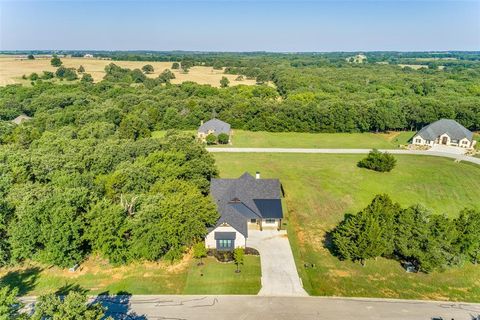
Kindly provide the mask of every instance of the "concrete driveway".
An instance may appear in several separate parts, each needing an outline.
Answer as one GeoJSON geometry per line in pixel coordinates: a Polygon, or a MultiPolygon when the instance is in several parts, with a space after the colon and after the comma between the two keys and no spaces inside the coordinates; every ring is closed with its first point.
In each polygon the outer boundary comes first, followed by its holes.
{"type": "Polygon", "coordinates": [[[249,230],[247,246],[252,247],[258,250],[260,254],[262,277],[262,288],[258,294],[262,296],[308,296],[302,285],[301,281],[298,275],[296,267],[286,231],[282,230],[281,231],[265,229],[263,231],[255,230],[249,230]]]}

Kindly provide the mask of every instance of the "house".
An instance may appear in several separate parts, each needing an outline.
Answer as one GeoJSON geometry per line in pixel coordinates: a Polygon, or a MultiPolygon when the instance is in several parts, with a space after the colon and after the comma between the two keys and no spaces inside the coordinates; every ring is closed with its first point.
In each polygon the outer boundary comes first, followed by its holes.
{"type": "Polygon", "coordinates": [[[249,229],[262,230],[265,228],[280,229],[283,216],[283,212],[281,199],[283,194],[279,179],[260,179],[260,173],[257,172],[255,177],[246,172],[237,179],[212,179],[210,190],[212,196],[216,204],[220,216],[215,227],[211,228],[205,239],[206,247],[210,249],[214,249],[226,251],[241,247],[242,248],[247,247],[248,233],[249,229]]]}
{"type": "Polygon", "coordinates": [[[428,146],[432,147],[436,145],[443,145],[460,147],[465,148],[473,148],[476,142],[473,138],[473,133],[454,120],[448,119],[441,119],[426,126],[419,131],[412,139],[412,144],[415,145],[428,146]]]}
{"type": "Polygon", "coordinates": [[[91,54],[88,54],[88,53],[84,55],[84,58],[92,58],[95,57],[91,54]]]}
{"type": "Polygon", "coordinates": [[[205,141],[206,137],[210,134],[213,134],[218,137],[219,134],[224,133],[228,135],[230,138],[231,132],[231,128],[230,124],[227,123],[215,118],[212,119],[204,123],[202,121],[200,126],[197,132],[197,138],[202,141],[205,141]]]}
{"type": "Polygon", "coordinates": [[[32,118],[24,114],[20,115],[11,121],[13,123],[17,125],[21,124],[22,122],[31,120],[32,118]]]}

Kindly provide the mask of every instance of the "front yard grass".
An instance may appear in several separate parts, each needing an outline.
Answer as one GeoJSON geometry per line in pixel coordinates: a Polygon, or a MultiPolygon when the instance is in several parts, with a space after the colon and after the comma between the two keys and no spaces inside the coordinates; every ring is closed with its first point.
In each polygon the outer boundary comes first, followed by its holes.
{"type": "Polygon", "coordinates": [[[259,257],[245,256],[245,263],[240,274],[235,273],[235,265],[231,263],[221,263],[213,258],[205,259],[206,263],[203,267],[196,267],[196,262],[187,255],[183,261],[172,264],[164,262],[154,263],[150,262],[140,263],[134,263],[124,266],[112,266],[102,259],[96,258],[91,258],[81,265],[77,272],[72,272],[54,267],[43,266],[39,264],[31,264],[20,267],[0,269],[0,287],[6,285],[19,288],[19,295],[37,295],[59,291],[64,292],[78,286],[87,290],[89,294],[98,294],[102,293],[115,294],[123,293],[134,294],[229,294],[256,294],[260,288],[260,262],[259,257]],[[200,270],[204,272],[204,277],[199,277],[200,270]]]}
{"type": "Polygon", "coordinates": [[[368,149],[374,148],[383,149],[390,149],[399,148],[399,145],[408,144],[408,140],[414,135],[414,132],[367,133],[308,133],[286,132],[255,132],[239,130],[233,130],[232,145],[227,145],[227,147],[263,147],[267,148],[271,147],[282,148],[342,148],[353,149],[351,148],[368,149]]]}
{"type": "Polygon", "coordinates": [[[465,207],[480,209],[480,166],[463,163],[456,163],[450,159],[437,157],[397,155],[397,166],[389,173],[381,173],[359,168],[355,165],[364,155],[280,154],[235,154],[214,154],[222,177],[229,178],[237,177],[245,171],[251,172],[260,171],[264,178],[280,178],[283,185],[288,213],[286,223],[298,270],[306,289],[310,294],[319,295],[447,300],[456,300],[480,302],[480,267],[468,264],[463,267],[429,274],[407,274],[397,261],[383,259],[369,260],[364,268],[360,264],[337,260],[325,246],[325,236],[343,217],[344,213],[355,213],[369,204],[375,194],[386,193],[403,206],[419,203],[430,209],[433,213],[454,216],[465,207]],[[304,263],[315,264],[313,268],[305,268],[304,263]]]}
{"type": "Polygon", "coordinates": [[[236,266],[233,262],[229,263],[218,263],[215,258],[211,257],[203,259],[205,265],[197,266],[198,261],[193,261],[189,270],[184,291],[185,294],[257,294],[261,287],[261,278],[260,257],[255,256],[245,255],[244,265],[240,267],[241,273],[235,273],[236,266]]]}
{"type": "MultiPolygon", "coordinates": [[[[233,130],[232,140],[232,144],[224,145],[216,145],[208,147],[250,147],[279,148],[324,148],[369,149],[373,148],[382,149],[397,149],[400,145],[404,145],[408,144],[408,140],[413,137],[414,132],[406,131],[383,133],[309,133],[287,132],[258,132],[239,130],[233,130]]],[[[165,130],[152,131],[152,137],[161,138],[166,134],[165,130]]],[[[196,135],[196,130],[185,130],[189,134],[196,135]]]]}

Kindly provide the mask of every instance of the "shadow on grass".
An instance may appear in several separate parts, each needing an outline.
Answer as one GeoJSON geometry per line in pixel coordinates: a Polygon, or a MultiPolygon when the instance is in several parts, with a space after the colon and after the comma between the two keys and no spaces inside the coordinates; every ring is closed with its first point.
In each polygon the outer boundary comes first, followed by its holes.
{"type": "Polygon", "coordinates": [[[119,320],[127,319],[132,320],[147,320],[147,317],[144,315],[139,315],[132,311],[131,310],[131,293],[123,291],[120,291],[115,294],[111,295],[108,291],[98,294],[92,303],[98,303],[102,305],[107,308],[105,315],[106,317],[110,316],[114,319],[119,320]]]}
{"type": "Polygon", "coordinates": [[[84,288],[77,284],[69,283],[71,284],[67,284],[59,288],[55,293],[56,294],[61,296],[65,296],[69,294],[71,292],[78,292],[83,294],[87,294],[88,292],[88,290],[84,288]]]}
{"type": "Polygon", "coordinates": [[[37,267],[33,267],[28,269],[13,271],[9,272],[0,279],[0,286],[8,286],[12,288],[16,288],[19,290],[18,295],[26,295],[34,289],[36,285],[37,280],[42,269],[37,267]]]}

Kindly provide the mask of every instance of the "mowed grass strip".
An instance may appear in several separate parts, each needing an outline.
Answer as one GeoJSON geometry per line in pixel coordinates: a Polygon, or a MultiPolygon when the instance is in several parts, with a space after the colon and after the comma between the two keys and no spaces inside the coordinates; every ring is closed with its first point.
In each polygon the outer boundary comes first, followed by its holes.
{"type": "Polygon", "coordinates": [[[288,213],[286,223],[298,270],[307,291],[314,295],[322,295],[447,300],[480,301],[480,267],[468,264],[463,267],[429,274],[407,274],[396,261],[381,259],[368,261],[365,268],[356,263],[341,261],[332,255],[325,245],[325,236],[343,217],[344,213],[355,213],[369,204],[375,194],[386,193],[403,206],[407,206],[418,203],[430,209],[435,214],[444,214],[454,217],[465,207],[480,209],[480,166],[454,162],[446,158],[422,156],[397,156],[397,166],[391,173],[381,173],[359,168],[355,165],[363,156],[357,155],[285,154],[215,154],[221,176],[227,178],[237,177],[245,171],[254,172],[259,170],[264,178],[280,178],[285,190],[285,200],[288,213]],[[313,268],[304,268],[305,263],[314,264],[313,268]]]}
{"type": "Polygon", "coordinates": [[[285,148],[345,148],[350,149],[354,148],[367,149],[375,148],[382,149],[392,149],[397,148],[401,145],[408,144],[408,140],[414,135],[414,132],[409,132],[371,133],[309,133],[287,132],[256,132],[240,130],[233,130],[232,144],[225,147],[266,147],[285,148]]]}
{"type": "Polygon", "coordinates": [[[187,278],[186,285],[184,292],[186,294],[257,294],[261,287],[261,278],[260,257],[246,255],[244,265],[240,267],[241,273],[235,273],[236,266],[233,262],[227,263],[218,263],[215,258],[211,257],[203,259],[204,265],[198,266],[198,261],[193,261],[189,270],[187,278]]]}

